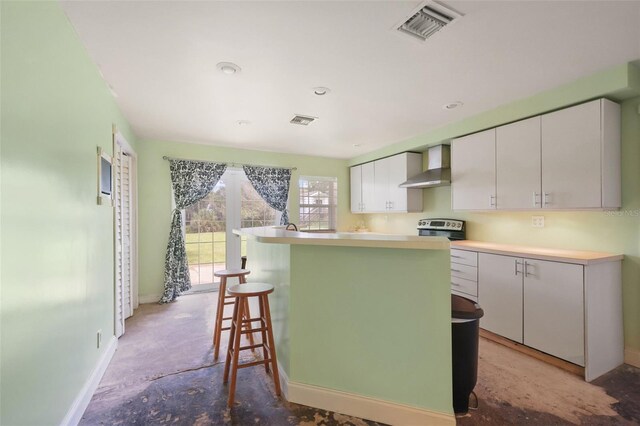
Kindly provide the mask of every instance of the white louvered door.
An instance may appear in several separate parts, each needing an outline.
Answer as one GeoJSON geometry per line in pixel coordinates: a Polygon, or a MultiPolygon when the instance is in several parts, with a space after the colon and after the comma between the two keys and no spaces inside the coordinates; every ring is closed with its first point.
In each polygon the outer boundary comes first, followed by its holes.
{"type": "Polygon", "coordinates": [[[115,211],[115,276],[116,280],[115,291],[115,330],[117,338],[125,332],[124,320],[133,315],[133,311],[137,304],[135,297],[135,232],[135,161],[131,154],[124,151],[122,146],[116,142],[114,146],[114,153],[115,195],[114,199],[115,211]]]}

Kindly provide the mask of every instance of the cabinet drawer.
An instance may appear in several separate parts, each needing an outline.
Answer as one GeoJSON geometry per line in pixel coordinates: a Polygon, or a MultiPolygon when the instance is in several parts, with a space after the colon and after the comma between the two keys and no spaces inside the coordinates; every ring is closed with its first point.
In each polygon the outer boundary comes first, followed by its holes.
{"type": "Polygon", "coordinates": [[[465,293],[469,295],[477,296],[477,283],[478,282],[452,276],[451,281],[452,290],[459,292],[465,293]]]}
{"type": "Polygon", "coordinates": [[[477,268],[473,266],[451,263],[451,276],[454,277],[460,278],[477,282],[477,268]]]}
{"type": "Polygon", "coordinates": [[[451,262],[454,263],[472,266],[477,266],[477,252],[468,251],[452,249],[450,251],[451,258],[451,262]]]}

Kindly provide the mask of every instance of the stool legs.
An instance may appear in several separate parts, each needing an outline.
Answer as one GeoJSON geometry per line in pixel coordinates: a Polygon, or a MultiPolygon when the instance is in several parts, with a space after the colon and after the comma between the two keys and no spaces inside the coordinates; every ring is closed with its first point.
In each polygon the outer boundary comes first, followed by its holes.
{"type": "MultiPolygon", "coordinates": [[[[244,313],[243,318],[246,320],[250,320],[250,312],[248,298],[243,298],[244,300],[244,306],[245,304],[243,311],[244,313]]],[[[251,345],[254,345],[254,337],[252,332],[248,333],[248,338],[251,345]]],[[[243,326],[246,326],[248,330],[252,329],[251,321],[247,321],[246,323],[243,323],[243,326]]],[[[246,283],[246,278],[245,276],[241,276],[239,280],[240,284],[242,284],[246,283]]]]}
{"type": "Polygon", "coordinates": [[[280,396],[281,393],[278,369],[276,355],[275,343],[273,335],[272,326],[268,297],[266,294],[259,297],[263,300],[263,305],[265,312],[267,332],[269,341],[268,344],[270,351],[270,355],[272,367],[272,372],[274,380],[276,395],[280,396]]]}
{"type": "Polygon", "coordinates": [[[213,339],[214,351],[214,359],[217,359],[219,350],[219,345],[221,334],[222,324],[222,320],[224,309],[224,304],[226,292],[226,277],[222,276],[220,280],[220,283],[218,295],[217,307],[215,319],[213,339]]]}
{"type": "Polygon", "coordinates": [[[232,407],[234,402],[238,365],[243,317],[243,312],[245,303],[237,297],[234,306],[234,313],[231,328],[230,338],[225,365],[224,379],[224,383],[227,383],[229,376],[229,369],[232,362],[233,364],[231,370],[231,382],[229,392],[228,407],[232,407]]]}
{"type": "MultiPolygon", "coordinates": [[[[231,362],[231,355],[233,351],[236,340],[235,338],[236,330],[236,320],[239,309],[241,305],[237,296],[235,300],[230,331],[229,341],[228,345],[223,378],[223,383],[227,383],[228,381],[231,362]]],[[[237,329],[240,330],[240,328],[237,329]]]]}
{"type": "Polygon", "coordinates": [[[276,396],[281,396],[281,390],[279,378],[275,346],[275,341],[273,335],[269,304],[267,294],[258,295],[259,301],[260,315],[259,320],[261,324],[260,330],[262,339],[262,345],[254,345],[252,341],[249,347],[242,348],[241,345],[242,326],[245,324],[249,325],[249,329],[243,332],[251,335],[250,317],[245,319],[245,307],[248,306],[247,301],[248,297],[236,297],[235,300],[233,318],[231,326],[223,379],[225,385],[229,380],[229,375],[231,375],[231,381],[229,389],[228,408],[232,408],[235,398],[235,392],[237,380],[237,369],[255,365],[264,364],[267,374],[271,368],[274,381],[276,396]],[[263,360],[246,363],[239,365],[239,352],[244,349],[253,349],[253,346],[263,346],[263,360]]]}
{"type": "MultiPolygon", "coordinates": [[[[221,341],[221,332],[230,328],[223,327],[224,315],[224,308],[226,304],[225,300],[232,298],[226,295],[227,281],[227,277],[223,276],[220,279],[220,285],[219,289],[213,336],[214,356],[214,360],[218,360],[221,341]]],[[[243,315],[244,319],[250,319],[250,311],[247,298],[243,298],[244,302],[243,315]]],[[[253,333],[248,333],[248,338],[252,346],[254,343],[254,338],[253,333]]],[[[242,284],[246,283],[246,277],[243,275],[239,277],[239,283],[242,284]]],[[[251,330],[251,323],[249,322],[242,322],[241,324],[251,330]]],[[[233,321],[233,317],[227,318],[233,321]]]]}
{"type": "MultiPolygon", "coordinates": [[[[259,301],[259,313],[260,317],[261,337],[263,345],[263,359],[268,359],[268,353],[267,348],[264,344],[267,340],[267,334],[265,330],[267,326],[264,313],[264,305],[262,297],[258,297],[259,301]]],[[[269,364],[265,362],[264,366],[267,373],[269,373],[269,364]]],[[[269,345],[270,347],[270,342],[269,345]]]]}

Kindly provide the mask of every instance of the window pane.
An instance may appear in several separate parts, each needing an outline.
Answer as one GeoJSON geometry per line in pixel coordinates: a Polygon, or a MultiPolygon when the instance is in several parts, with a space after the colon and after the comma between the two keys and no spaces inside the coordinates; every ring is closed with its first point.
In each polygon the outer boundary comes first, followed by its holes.
{"type": "Polygon", "coordinates": [[[299,186],[300,222],[299,229],[304,230],[334,230],[338,227],[335,220],[337,205],[337,178],[333,177],[315,177],[301,176],[299,182],[299,186]]]}

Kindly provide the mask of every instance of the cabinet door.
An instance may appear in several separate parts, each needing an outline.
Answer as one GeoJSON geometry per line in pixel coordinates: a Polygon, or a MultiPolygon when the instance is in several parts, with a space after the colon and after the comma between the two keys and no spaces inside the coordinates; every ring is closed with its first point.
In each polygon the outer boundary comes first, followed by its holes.
{"type": "Polygon", "coordinates": [[[601,101],[599,100],[547,114],[542,116],[542,176],[543,208],[555,209],[572,208],[601,208],[601,101]]]}
{"type": "Polygon", "coordinates": [[[584,366],[584,323],[583,284],[583,266],[565,263],[525,259],[524,298],[524,344],[544,352],[558,357],[579,365],[584,366]]]}
{"type": "Polygon", "coordinates": [[[523,343],[523,278],[522,274],[523,264],[522,259],[508,256],[479,253],[478,260],[478,302],[484,311],[484,315],[480,321],[480,326],[487,330],[520,343],[523,343]]]}
{"type": "Polygon", "coordinates": [[[542,207],[541,180],[541,119],[540,116],[496,128],[496,203],[498,209],[533,209],[542,207]]]}
{"type": "Polygon", "coordinates": [[[415,189],[401,188],[398,186],[409,178],[419,174],[422,170],[422,154],[408,152],[386,158],[388,170],[388,197],[389,203],[387,211],[392,212],[413,212],[422,211],[423,202],[422,195],[422,189],[415,189]]]}
{"type": "Polygon", "coordinates": [[[495,145],[495,128],[453,140],[451,151],[452,183],[452,209],[457,210],[491,210],[496,208],[496,190],[495,145]]]}
{"type": "Polygon", "coordinates": [[[377,160],[373,163],[374,167],[374,185],[375,189],[374,193],[373,204],[369,211],[384,212],[388,210],[389,194],[389,158],[385,158],[383,159],[377,160]]]}
{"type": "Polygon", "coordinates": [[[361,165],[362,199],[362,208],[363,212],[369,212],[374,211],[375,186],[374,175],[375,177],[374,166],[374,162],[368,163],[361,165]]]}
{"type": "Polygon", "coordinates": [[[362,175],[361,177],[362,167],[360,166],[355,166],[350,168],[350,191],[351,209],[352,213],[360,213],[362,210],[362,175]]]}
{"type": "Polygon", "coordinates": [[[400,188],[399,185],[407,180],[408,176],[408,153],[403,153],[386,159],[388,167],[388,177],[389,211],[396,212],[404,212],[408,211],[408,198],[409,190],[406,188],[400,188]]]}

